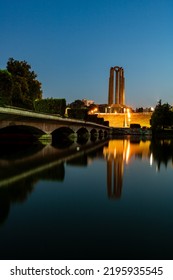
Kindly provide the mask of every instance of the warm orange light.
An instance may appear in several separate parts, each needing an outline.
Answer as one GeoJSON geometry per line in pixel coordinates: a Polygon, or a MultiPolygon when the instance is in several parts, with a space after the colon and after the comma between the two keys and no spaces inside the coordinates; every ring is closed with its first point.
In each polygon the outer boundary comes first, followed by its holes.
{"type": "Polygon", "coordinates": [[[127,165],[129,162],[130,158],[138,154],[142,155],[142,158],[146,158],[150,159],[150,166],[153,160],[151,155],[151,159],[150,156],[149,148],[150,144],[150,141],[144,141],[146,142],[141,141],[140,143],[132,143],[131,144],[130,139],[121,139],[117,140],[111,140],[109,141],[109,145],[108,147],[104,147],[103,153],[105,157],[106,158],[110,158],[115,159],[118,155],[122,155],[123,160],[127,165]]]}
{"type": "Polygon", "coordinates": [[[92,114],[94,114],[96,111],[97,113],[97,110],[99,109],[95,108],[87,113],[92,114]]]}

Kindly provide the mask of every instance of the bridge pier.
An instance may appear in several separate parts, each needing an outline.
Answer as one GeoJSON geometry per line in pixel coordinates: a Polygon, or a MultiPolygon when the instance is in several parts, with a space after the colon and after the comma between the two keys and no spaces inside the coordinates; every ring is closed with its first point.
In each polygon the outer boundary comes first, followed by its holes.
{"type": "Polygon", "coordinates": [[[45,145],[50,144],[52,144],[52,135],[48,133],[47,134],[43,134],[43,135],[37,137],[37,138],[41,143],[45,145]]]}

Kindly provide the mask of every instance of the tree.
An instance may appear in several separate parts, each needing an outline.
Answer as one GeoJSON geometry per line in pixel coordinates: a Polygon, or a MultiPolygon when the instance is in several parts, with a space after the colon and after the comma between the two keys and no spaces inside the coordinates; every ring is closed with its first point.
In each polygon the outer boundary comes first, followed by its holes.
{"type": "Polygon", "coordinates": [[[14,106],[24,107],[29,109],[33,109],[34,107],[34,100],[37,99],[41,99],[42,97],[41,83],[37,80],[37,76],[34,71],[31,71],[31,66],[25,61],[21,61],[15,60],[12,58],[10,58],[7,63],[7,69],[8,71],[11,75],[13,84],[12,95],[12,99],[11,101],[14,106]]]}
{"type": "Polygon", "coordinates": [[[12,75],[6,70],[0,70],[0,105],[7,104],[7,105],[11,105],[12,94],[13,86],[12,75]]]}
{"type": "Polygon", "coordinates": [[[161,129],[163,130],[168,126],[172,126],[173,124],[173,111],[171,110],[171,106],[167,103],[162,105],[161,100],[160,100],[156,106],[154,111],[151,117],[151,126],[153,130],[157,130],[161,129]]]}
{"type": "Polygon", "coordinates": [[[70,109],[68,109],[68,117],[70,118],[79,119],[83,119],[83,120],[87,118],[88,110],[88,109],[85,105],[85,103],[81,100],[77,99],[79,100],[76,100],[70,104],[69,105],[70,109]]]}
{"type": "Polygon", "coordinates": [[[139,107],[141,108],[136,108],[136,112],[141,113],[144,111],[143,107],[139,107]]]}
{"type": "Polygon", "coordinates": [[[81,100],[76,100],[69,105],[70,107],[70,108],[74,109],[78,109],[85,108],[86,107],[83,101],[81,100]]]}

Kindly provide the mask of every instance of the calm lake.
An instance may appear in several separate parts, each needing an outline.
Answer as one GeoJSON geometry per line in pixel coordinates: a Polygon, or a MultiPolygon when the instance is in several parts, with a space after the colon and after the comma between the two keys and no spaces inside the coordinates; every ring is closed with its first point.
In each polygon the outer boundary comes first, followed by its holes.
{"type": "Polygon", "coordinates": [[[157,140],[141,139],[133,136],[122,139],[103,140],[95,143],[65,145],[60,143],[56,146],[46,145],[24,145],[20,143],[14,146],[10,144],[1,144],[0,153],[0,259],[123,259],[173,259],[173,140],[157,140]]]}

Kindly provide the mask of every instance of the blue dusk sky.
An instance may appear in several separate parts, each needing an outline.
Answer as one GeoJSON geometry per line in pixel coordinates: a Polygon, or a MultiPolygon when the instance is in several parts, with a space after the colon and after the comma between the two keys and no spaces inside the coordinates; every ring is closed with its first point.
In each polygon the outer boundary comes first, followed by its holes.
{"type": "Polygon", "coordinates": [[[26,60],[38,76],[38,80],[42,83],[43,97],[65,98],[68,103],[84,98],[93,100],[97,103],[108,103],[108,85],[110,66],[119,66],[124,68],[126,95],[126,105],[132,106],[133,108],[155,106],[159,99],[172,105],[173,99],[173,0],[9,0],[0,2],[0,68],[4,69],[9,58],[12,57],[17,60],[26,60]]]}

